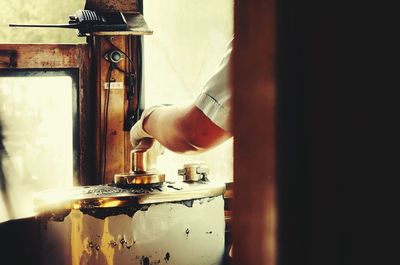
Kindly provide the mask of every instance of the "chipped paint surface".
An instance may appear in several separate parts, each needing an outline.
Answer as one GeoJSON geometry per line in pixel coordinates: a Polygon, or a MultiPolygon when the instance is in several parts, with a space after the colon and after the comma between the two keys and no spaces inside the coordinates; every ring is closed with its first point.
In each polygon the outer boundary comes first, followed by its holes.
{"type": "Polygon", "coordinates": [[[184,265],[199,265],[222,264],[225,225],[224,218],[224,202],[222,196],[211,198],[195,199],[190,207],[180,203],[168,203],[152,204],[137,211],[131,216],[124,214],[115,215],[111,214],[102,219],[78,210],[74,210],[61,221],[53,221],[49,219],[43,219],[41,229],[43,240],[42,250],[43,258],[43,264],[54,264],[55,260],[60,265],[74,264],[118,265],[128,264],[133,265],[152,265],[161,264],[184,265]]]}

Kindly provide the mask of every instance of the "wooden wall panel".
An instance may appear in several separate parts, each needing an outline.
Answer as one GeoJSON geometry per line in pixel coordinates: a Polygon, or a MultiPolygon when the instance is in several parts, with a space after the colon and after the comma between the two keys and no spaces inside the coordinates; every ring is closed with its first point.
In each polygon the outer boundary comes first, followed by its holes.
{"type": "Polygon", "coordinates": [[[116,84],[122,85],[117,89],[104,89],[108,86],[109,68],[109,62],[104,59],[104,55],[111,50],[119,49],[131,57],[132,46],[134,43],[132,36],[115,36],[111,37],[95,36],[94,42],[97,66],[97,100],[96,145],[97,148],[96,167],[98,183],[109,183],[113,182],[114,174],[129,171],[129,155],[131,148],[129,140],[129,131],[124,131],[124,124],[128,105],[127,96],[127,84],[126,80],[129,60],[125,58],[117,64],[118,69],[111,70],[111,85],[116,84]],[[107,131],[105,136],[104,132],[107,108],[106,105],[108,97],[107,131]],[[106,145],[103,143],[106,139],[106,145]],[[104,158],[104,152],[107,154],[104,158]],[[105,167],[105,175],[104,172],[104,165],[105,167]]]}

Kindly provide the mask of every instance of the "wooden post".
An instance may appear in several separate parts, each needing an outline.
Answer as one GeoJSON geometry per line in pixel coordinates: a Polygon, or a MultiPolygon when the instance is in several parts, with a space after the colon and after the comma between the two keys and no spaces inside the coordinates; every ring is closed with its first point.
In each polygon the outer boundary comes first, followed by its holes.
{"type": "Polygon", "coordinates": [[[107,12],[113,11],[117,11],[125,13],[134,13],[138,12],[138,0],[86,0],[85,7],[85,9],[107,12]]]}
{"type": "MultiPolygon", "coordinates": [[[[110,62],[104,57],[112,51],[119,50],[129,56],[135,65],[135,75],[137,79],[137,66],[131,53],[135,48],[137,43],[135,38],[131,35],[124,36],[94,36],[95,61],[97,65],[97,98],[96,139],[97,143],[96,174],[100,183],[112,183],[114,174],[129,171],[129,154],[131,147],[129,140],[129,131],[124,131],[128,106],[127,91],[129,84],[128,79],[130,71],[130,60],[123,55],[124,59],[115,64],[115,68],[110,68],[110,62]],[[112,89],[107,89],[109,84],[112,89]]],[[[137,103],[136,96],[131,107],[136,110],[137,103]]],[[[137,85],[135,88],[135,95],[137,95],[137,85]]]]}
{"type": "Polygon", "coordinates": [[[234,130],[234,157],[233,246],[234,265],[261,264],[275,265],[277,256],[277,233],[276,180],[275,166],[276,162],[275,131],[275,107],[276,103],[275,64],[275,0],[251,0],[247,1],[235,1],[235,35],[233,55],[233,76],[234,130]]]}

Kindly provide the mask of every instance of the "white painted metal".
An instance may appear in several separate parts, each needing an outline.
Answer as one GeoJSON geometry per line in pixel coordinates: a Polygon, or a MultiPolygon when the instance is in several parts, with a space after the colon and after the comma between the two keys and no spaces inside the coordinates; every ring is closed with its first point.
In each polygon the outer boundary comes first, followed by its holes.
{"type": "Polygon", "coordinates": [[[224,245],[225,222],[224,217],[224,201],[222,195],[218,196],[194,199],[192,205],[166,202],[150,204],[134,213],[132,217],[125,214],[110,216],[101,219],[84,213],[78,209],[74,209],[61,221],[48,220],[44,219],[41,227],[42,243],[42,264],[77,265],[83,264],[94,265],[154,265],[159,264],[182,265],[215,265],[222,264],[224,245]]]}

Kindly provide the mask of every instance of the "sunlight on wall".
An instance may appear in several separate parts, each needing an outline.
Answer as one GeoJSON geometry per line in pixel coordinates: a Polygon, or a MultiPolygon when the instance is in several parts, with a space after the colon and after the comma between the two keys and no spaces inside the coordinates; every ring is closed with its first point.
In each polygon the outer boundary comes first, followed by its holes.
{"type": "MultiPolygon", "coordinates": [[[[200,92],[204,84],[217,68],[225,52],[226,46],[233,37],[233,0],[174,0],[168,1],[144,0],[144,16],[150,29],[154,31],[153,36],[144,36],[144,79],[146,103],[146,107],[158,104],[175,104],[182,105],[192,103],[200,92]]],[[[185,163],[195,161],[204,161],[210,168],[210,177],[226,181],[232,181],[232,165],[233,161],[232,152],[232,139],[214,149],[200,155],[190,156],[177,155],[167,151],[164,155],[159,158],[158,167],[167,173],[169,180],[177,177],[177,169],[185,163]]]]}
{"type": "MultiPolygon", "coordinates": [[[[26,76],[14,77],[0,77],[0,119],[2,126],[6,155],[4,155],[3,167],[7,182],[9,199],[12,203],[12,208],[15,217],[20,218],[33,215],[34,213],[32,197],[34,192],[50,188],[63,187],[72,187],[73,179],[73,133],[73,127],[72,113],[73,109],[72,80],[69,76],[39,76],[32,77],[26,76]]],[[[8,216],[3,200],[0,202],[0,222],[6,220],[8,216]]]]}

